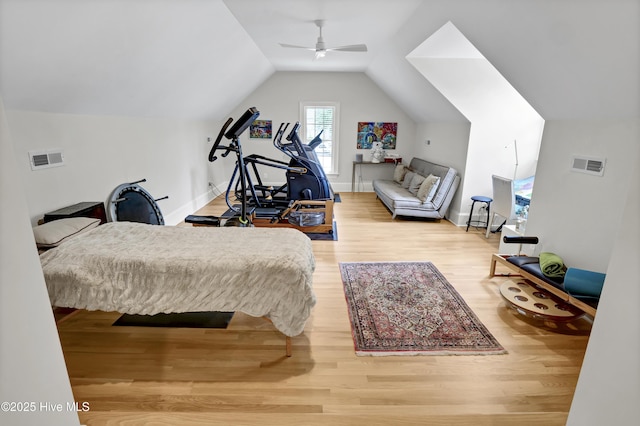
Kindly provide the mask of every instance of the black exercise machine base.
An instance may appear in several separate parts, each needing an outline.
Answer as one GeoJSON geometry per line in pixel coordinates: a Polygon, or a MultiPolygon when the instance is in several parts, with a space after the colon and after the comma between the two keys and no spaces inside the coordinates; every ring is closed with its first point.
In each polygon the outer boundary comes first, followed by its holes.
{"type": "Polygon", "coordinates": [[[185,222],[195,225],[206,226],[216,226],[216,227],[220,226],[220,218],[215,216],[206,216],[194,215],[190,215],[185,218],[185,222]]]}
{"type": "MultiPolygon", "coordinates": [[[[256,227],[273,227],[292,228],[297,229],[304,233],[310,233],[315,234],[324,233],[329,234],[333,233],[334,226],[333,219],[333,200],[300,200],[292,203],[290,207],[284,211],[268,208],[250,208],[246,211],[249,216],[251,224],[256,227]],[[323,222],[312,226],[301,226],[290,222],[288,216],[295,212],[303,212],[322,213],[324,217],[323,222]]],[[[233,209],[228,209],[222,216],[190,215],[185,218],[185,222],[197,226],[216,226],[214,227],[227,226],[231,223],[233,218],[237,217],[237,212],[233,209]]],[[[235,208],[239,207],[234,205],[235,208]]]]}

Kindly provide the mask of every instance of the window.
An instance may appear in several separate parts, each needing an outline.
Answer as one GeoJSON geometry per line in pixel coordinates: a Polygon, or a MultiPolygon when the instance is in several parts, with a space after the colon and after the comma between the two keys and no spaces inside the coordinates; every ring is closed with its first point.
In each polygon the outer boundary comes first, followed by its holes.
{"type": "Polygon", "coordinates": [[[308,143],[321,131],[323,131],[321,136],[322,142],[315,150],[318,159],[326,174],[338,174],[338,129],[339,103],[335,102],[301,102],[300,107],[301,139],[304,144],[308,143]]]}

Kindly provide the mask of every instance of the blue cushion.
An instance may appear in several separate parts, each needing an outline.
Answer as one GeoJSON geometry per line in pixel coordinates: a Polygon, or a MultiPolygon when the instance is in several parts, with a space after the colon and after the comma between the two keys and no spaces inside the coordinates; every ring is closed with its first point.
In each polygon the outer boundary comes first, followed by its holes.
{"type": "Polygon", "coordinates": [[[566,291],[573,296],[589,298],[599,298],[602,291],[603,285],[605,280],[606,274],[586,270],[575,268],[568,268],[564,278],[565,291],[566,291]]]}

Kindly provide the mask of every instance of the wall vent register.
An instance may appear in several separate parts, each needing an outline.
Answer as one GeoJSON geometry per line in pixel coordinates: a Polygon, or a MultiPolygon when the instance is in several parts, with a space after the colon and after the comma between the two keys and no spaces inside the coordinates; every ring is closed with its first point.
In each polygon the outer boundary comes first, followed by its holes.
{"type": "Polygon", "coordinates": [[[58,150],[40,151],[30,151],[29,154],[31,169],[34,170],[63,166],[64,164],[64,156],[62,150],[58,150]]]}
{"type": "Polygon", "coordinates": [[[603,176],[606,159],[602,158],[595,158],[579,156],[572,156],[572,164],[571,171],[595,175],[599,176],[603,176]]]}

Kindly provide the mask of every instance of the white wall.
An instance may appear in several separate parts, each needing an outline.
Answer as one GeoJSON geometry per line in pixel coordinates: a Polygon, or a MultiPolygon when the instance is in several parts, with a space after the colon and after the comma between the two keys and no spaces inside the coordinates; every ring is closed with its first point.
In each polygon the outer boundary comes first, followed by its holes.
{"type": "MultiPolygon", "coordinates": [[[[365,160],[370,160],[370,150],[356,150],[357,123],[363,121],[385,121],[398,123],[397,149],[388,153],[396,152],[408,162],[416,144],[416,127],[414,122],[368,77],[363,73],[315,72],[277,72],[246,99],[230,114],[235,120],[249,107],[254,106],[261,112],[260,119],[273,120],[274,134],[281,122],[289,122],[293,124],[299,120],[299,101],[340,101],[339,158],[338,175],[328,176],[334,191],[351,191],[352,163],[357,152],[362,153],[365,160]]],[[[284,159],[283,155],[272,146],[271,141],[249,139],[246,133],[241,140],[245,155],[255,153],[278,159],[284,159]]],[[[371,180],[377,177],[392,177],[392,166],[384,166],[376,167],[362,167],[363,173],[364,190],[371,191],[371,180]]],[[[268,180],[274,183],[284,183],[284,179],[278,171],[274,171],[277,180],[270,174],[268,180]]]]}
{"type": "Polygon", "coordinates": [[[7,108],[73,114],[78,114],[185,118],[203,120],[219,117],[248,94],[273,72],[274,68],[222,0],[173,0],[151,1],[107,0],[87,1],[65,0],[33,0],[25,1],[1,0],[0,5],[0,83],[7,108]]]}
{"type": "Polygon", "coordinates": [[[75,403],[67,372],[32,232],[21,180],[14,161],[15,157],[1,97],[0,100],[0,258],[0,402],[34,402],[36,406],[28,406],[31,412],[1,412],[2,423],[16,426],[25,425],[79,425],[77,412],[67,410],[67,403],[75,403]],[[41,409],[40,403],[62,404],[63,412],[54,412],[41,409]]]}
{"type": "Polygon", "coordinates": [[[406,59],[432,84],[471,122],[466,160],[461,188],[451,210],[460,212],[459,220],[463,223],[467,221],[472,202],[470,198],[475,195],[492,196],[492,174],[517,179],[528,177],[535,174],[544,120],[500,73],[452,23],[448,22],[410,53],[406,59]]]}
{"type": "Polygon", "coordinates": [[[640,183],[640,150],[636,149],[634,169],[627,174],[630,185],[626,194],[621,197],[619,207],[623,214],[616,236],[599,307],[583,363],[567,424],[571,426],[628,425],[637,425],[640,421],[640,370],[638,361],[640,357],[640,310],[637,305],[640,300],[640,288],[637,284],[640,273],[640,228],[638,222],[640,183]]]}
{"type": "Polygon", "coordinates": [[[466,223],[468,219],[472,202],[471,197],[475,195],[493,197],[492,175],[497,175],[513,179],[522,179],[536,174],[536,169],[540,144],[542,122],[521,122],[521,128],[511,128],[501,121],[493,119],[475,122],[471,124],[463,185],[458,194],[459,203],[453,206],[461,211],[458,224],[466,223]],[[516,159],[516,144],[518,154],[516,159]]]}
{"type": "Polygon", "coordinates": [[[472,201],[470,196],[481,195],[492,197],[493,192],[491,178],[493,174],[510,178],[522,179],[536,174],[541,135],[541,125],[540,121],[520,122],[518,128],[507,126],[503,122],[494,120],[482,120],[472,123],[422,123],[417,126],[416,151],[413,155],[456,168],[461,176],[461,183],[451,204],[448,217],[452,222],[462,226],[467,222],[472,201]],[[516,144],[518,153],[518,166],[516,166],[516,144]],[[426,145],[425,140],[431,140],[431,145],[426,145]]]}
{"type": "Polygon", "coordinates": [[[635,153],[638,149],[638,120],[591,120],[587,121],[552,121],[546,123],[541,146],[539,161],[526,231],[528,235],[537,235],[540,240],[535,252],[546,251],[557,253],[571,266],[605,273],[609,263],[618,227],[624,212],[625,199],[630,183],[631,172],[635,164],[635,153]],[[604,176],[600,177],[570,171],[573,154],[606,158],[604,176]]]}
{"type": "Polygon", "coordinates": [[[32,223],[41,218],[44,213],[82,201],[106,201],[115,187],[123,183],[137,181],[146,177],[147,182],[141,184],[153,197],[158,198],[168,195],[169,199],[157,202],[168,224],[175,224],[210,200],[212,195],[208,188],[208,182],[222,182],[226,178],[224,174],[208,168],[206,157],[211,143],[207,142],[207,137],[213,137],[218,128],[214,123],[168,119],[58,114],[7,110],[7,119],[11,128],[21,180],[24,184],[32,223]],[[32,171],[29,164],[28,151],[59,148],[64,151],[65,166],[32,171]]]}
{"type": "Polygon", "coordinates": [[[470,130],[470,123],[447,122],[433,123],[422,123],[417,125],[417,133],[415,150],[411,155],[430,161],[455,168],[461,176],[461,183],[451,203],[447,217],[454,223],[465,223],[469,209],[461,209],[462,189],[464,181],[470,130]]]}

